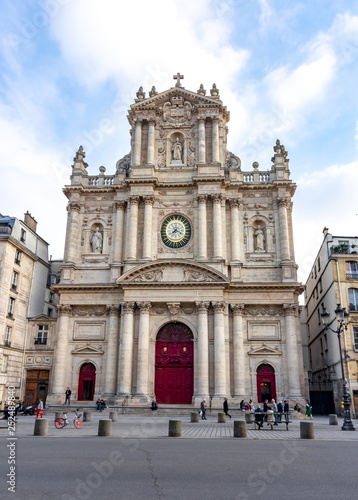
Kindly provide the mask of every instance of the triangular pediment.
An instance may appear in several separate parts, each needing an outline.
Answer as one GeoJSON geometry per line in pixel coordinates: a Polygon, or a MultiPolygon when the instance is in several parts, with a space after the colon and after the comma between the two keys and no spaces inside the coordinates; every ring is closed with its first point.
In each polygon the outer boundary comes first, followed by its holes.
{"type": "Polygon", "coordinates": [[[100,348],[99,348],[89,345],[85,345],[85,346],[78,347],[80,346],[75,346],[75,348],[71,351],[73,355],[74,354],[92,354],[90,355],[97,354],[102,354],[105,352],[100,348]]]}
{"type": "Polygon", "coordinates": [[[282,352],[276,347],[272,347],[265,345],[267,344],[262,344],[261,346],[254,348],[253,345],[248,353],[250,355],[257,355],[261,356],[266,355],[282,355],[282,352]]]}
{"type": "Polygon", "coordinates": [[[154,263],[150,263],[139,266],[132,269],[127,272],[117,280],[117,284],[166,284],[171,283],[191,285],[198,283],[213,284],[218,283],[223,284],[228,282],[227,277],[218,271],[205,265],[194,263],[189,263],[186,261],[180,261],[157,261],[154,263]]]}
{"type": "Polygon", "coordinates": [[[217,98],[200,94],[196,92],[190,91],[182,87],[174,87],[150,97],[138,100],[138,98],[135,103],[131,105],[131,110],[142,109],[148,109],[156,107],[161,105],[169,101],[174,97],[182,98],[183,100],[188,101],[193,105],[195,104],[202,105],[208,104],[218,107],[222,106],[222,101],[217,98]]]}
{"type": "Polygon", "coordinates": [[[41,322],[56,321],[56,318],[51,317],[44,314],[42,314],[29,318],[28,319],[29,322],[41,322]]]}

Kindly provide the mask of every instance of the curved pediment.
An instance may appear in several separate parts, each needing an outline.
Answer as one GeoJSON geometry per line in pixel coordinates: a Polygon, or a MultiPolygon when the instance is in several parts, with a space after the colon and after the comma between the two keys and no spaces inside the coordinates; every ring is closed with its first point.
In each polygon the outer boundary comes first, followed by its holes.
{"type": "Polygon", "coordinates": [[[143,283],[147,284],[152,283],[158,284],[161,283],[165,284],[176,283],[190,284],[201,283],[208,283],[212,284],[217,283],[223,284],[229,282],[226,276],[214,269],[202,264],[196,264],[176,260],[174,261],[158,261],[141,265],[132,269],[116,280],[116,284],[138,284],[143,283]]]}

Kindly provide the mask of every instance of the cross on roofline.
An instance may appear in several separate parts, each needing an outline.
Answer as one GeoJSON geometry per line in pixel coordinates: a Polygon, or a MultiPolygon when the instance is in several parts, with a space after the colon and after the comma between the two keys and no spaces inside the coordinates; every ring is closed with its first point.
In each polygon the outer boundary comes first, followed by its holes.
{"type": "Polygon", "coordinates": [[[181,82],[180,84],[180,79],[183,79],[184,77],[184,75],[181,75],[179,72],[175,75],[173,75],[173,79],[176,79],[177,81],[175,85],[177,87],[182,87],[181,82]]]}

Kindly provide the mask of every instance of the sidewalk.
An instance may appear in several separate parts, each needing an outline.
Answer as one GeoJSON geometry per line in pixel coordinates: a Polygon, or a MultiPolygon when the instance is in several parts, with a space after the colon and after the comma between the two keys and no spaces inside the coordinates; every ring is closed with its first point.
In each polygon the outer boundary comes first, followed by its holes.
{"type": "MultiPolygon", "coordinates": [[[[168,420],[182,420],[182,438],[201,439],[233,438],[233,420],[244,420],[244,415],[233,415],[233,419],[227,419],[225,423],[217,424],[217,412],[211,414],[207,414],[208,420],[195,423],[190,423],[190,415],[157,416],[118,415],[118,422],[112,422],[112,437],[121,438],[135,438],[140,439],[163,438],[168,437],[168,420]]],[[[357,431],[341,431],[343,418],[338,418],[339,426],[328,425],[328,416],[318,416],[313,418],[315,438],[317,440],[342,441],[358,441],[358,419],[352,420],[357,431]]],[[[84,422],[82,429],[76,429],[72,422],[65,429],[56,429],[54,425],[54,413],[49,413],[44,416],[49,419],[48,436],[53,437],[59,437],[63,438],[70,437],[98,437],[98,420],[108,419],[108,412],[100,414],[93,411],[91,422],[84,422]]],[[[247,439],[272,439],[291,440],[300,438],[300,419],[293,419],[288,431],[283,423],[272,431],[268,428],[261,430],[254,430],[254,424],[247,424],[247,439]]],[[[17,419],[14,437],[20,438],[33,437],[35,417],[29,416],[19,416],[17,419]]],[[[9,437],[6,420],[0,420],[0,437],[9,437]]],[[[68,413],[69,422],[73,414],[68,413]]]]}

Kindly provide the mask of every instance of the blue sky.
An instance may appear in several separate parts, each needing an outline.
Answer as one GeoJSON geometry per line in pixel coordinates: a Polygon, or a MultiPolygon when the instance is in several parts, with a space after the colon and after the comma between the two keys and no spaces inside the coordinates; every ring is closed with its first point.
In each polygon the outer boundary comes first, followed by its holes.
{"type": "Polygon", "coordinates": [[[323,237],[322,232],[324,225],[335,235],[354,236],[358,234],[357,180],[358,114],[358,4],[349,0],[314,0],[297,2],[282,0],[134,0],[130,2],[109,0],[24,0],[17,2],[2,0],[0,26],[1,53],[0,58],[0,213],[21,217],[28,209],[38,220],[38,232],[49,244],[53,258],[62,258],[66,220],[66,200],[61,190],[69,181],[73,156],[81,143],[85,147],[89,174],[97,174],[99,166],[104,165],[108,174],[114,173],[116,161],[129,151],[129,127],[126,115],[140,84],[147,93],[153,84],[161,92],[175,85],[171,76],[179,71],[186,76],[182,82],[187,89],[196,91],[202,82],[207,90],[215,82],[231,115],[228,149],[242,159],[242,170],[251,170],[252,161],[259,161],[261,170],[271,169],[272,147],[278,137],[289,152],[291,176],[297,187],[294,203],[294,234],[300,281],[305,281],[323,237]]]}

